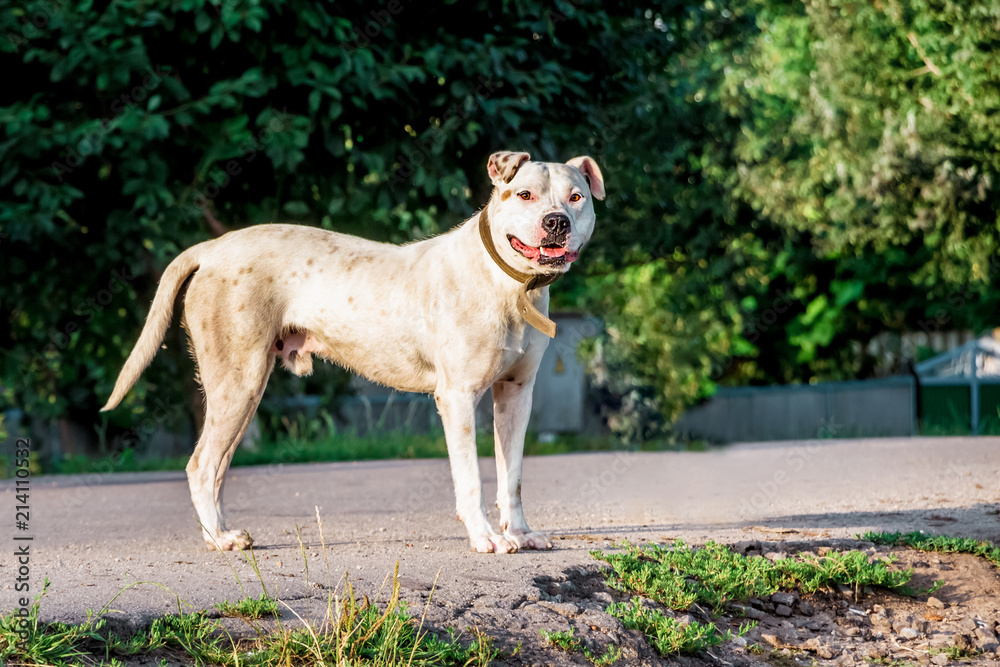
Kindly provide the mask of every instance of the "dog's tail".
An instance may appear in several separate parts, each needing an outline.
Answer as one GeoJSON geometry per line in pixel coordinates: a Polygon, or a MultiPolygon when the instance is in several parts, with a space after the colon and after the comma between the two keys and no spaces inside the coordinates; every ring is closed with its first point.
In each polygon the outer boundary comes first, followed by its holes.
{"type": "Polygon", "coordinates": [[[183,252],[170,263],[162,276],[143,329],[138,340],[128,358],[119,375],[113,392],[102,412],[114,409],[121,401],[155,356],[171,322],[174,302],[183,284],[191,274],[199,268],[201,258],[209,243],[202,243],[183,252]]]}

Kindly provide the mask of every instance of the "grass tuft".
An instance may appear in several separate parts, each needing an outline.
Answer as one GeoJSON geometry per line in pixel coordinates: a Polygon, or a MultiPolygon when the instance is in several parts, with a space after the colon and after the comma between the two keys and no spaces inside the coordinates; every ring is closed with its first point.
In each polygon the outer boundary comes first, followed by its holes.
{"type": "Polygon", "coordinates": [[[550,631],[542,630],[541,632],[547,643],[552,646],[570,652],[582,652],[587,659],[597,667],[608,667],[621,658],[623,652],[621,648],[613,645],[608,645],[603,653],[597,654],[583,644],[582,640],[575,635],[575,628],[571,627],[569,631],[550,631]]]}
{"type": "Polygon", "coordinates": [[[811,593],[834,584],[857,586],[878,586],[905,594],[913,594],[905,586],[912,576],[912,569],[893,571],[888,568],[895,561],[893,557],[871,560],[862,552],[833,553],[820,559],[810,555],[773,562],[762,557],[748,557],[734,552],[726,546],[711,542],[699,549],[690,547],[678,540],[671,547],[653,546],[643,548],[627,542],[621,544],[622,551],[613,553],[591,552],[594,557],[611,565],[606,575],[609,585],[616,589],[650,598],[673,610],[685,610],[696,604],[706,605],[719,614],[727,604],[755,597],[764,597],[785,589],[798,589],[805,593],[811,593]]]}
{"type": "Polygon", "coordinates": [[[930,535],[919,531],[908,533],[870,532],[857,536],[860,539],[881,545],[894,546],[906,546],[920,551],[948,553],[962,553],[969,554],[984,558],[1000,568],[1000,549],[993,543],[987,540],[930,535]]]}
{"type": "MultiPolygon", "coordinates": [[[[626,603],[613,603],[607,611],[621,620],[626,628],[641,631],[661,655],[682,654],[693,655],[730,640],[735,636],[730,630],[720,635],[714,623],[701,623],[694,621],[683,623],[675,618],[666,615],[660,610],[647,607],[639,596],[626,603]]],[[[748,624],[739,630],[738,635],[745,634],[752,626],[748,624]]]]}
{"type": "MultiPolygon", "coordinates": [[[[219,626],[201,612],[163,616],[155,620],[147,632],[129,637],[122,637],[106,632],[104,619],[92,619],[77,625],[38,622],[39,604],[35,604],[27,621],[28,634],[23,642],[18,632],[22,625],[13,612],[0,617],[0,664],[41,665],[98,665],[162,649],[183,652],[193,663],[232,666],[338,665],[351,664],[380,666],[403,665],[428,665],[459,666],[488,665],[499,653],[490,637],[477,631],[471,645],[463,646],[457,633],[442,639],[421,629],[398,596],[398,577],[393,576],[393,596],[383,609],[365,598],[359,601],[349,587],[345,597],[335,604],[334,613],[320,624],[263,633],[255,639],[239,641],[233,639],[219,626]]],[[[270,606],[258,600],[245,600],[245,609],[261,610],[270,606]]]]}
{"type": "Polygon", "coordinates": [[[552,631],[542,630],[541,633],[548,644],[554,647],[567,651],[577,651],[581,649],[582,645],[581,639],[575,635],[575,628],[571,627],[569,631],[552,631]]]}
{"type": "Polygon", "coordinates": [[[939,654],[947,655],[950,659],[956,661],[971,660],[982,656],[986,651],[982,649],[961,647],[952,645],[939,649],[930,649],[929,653],[932,657],[939,654]]]}
{"type": "Polygon", "coordinates": [[[99,627],[75,626],[59,623],[44,624],[39,621],[41,601],[49,589],[50,582],[46,577],[41,594],[36,596],[27,616],[21,616],[12,611],[0,617],[0,664],[19,663],[30,665],[47,665],[76,664],[88,657],[89,653],[85,648],[91,641],[100,641],[99,627]]]}
{"type": "Polygon", "coordinates": [[[613,645],[608,645],[603,653],[599,655],[595,654],[585,647],[584,651],[585,657],[597,667],[608,667],[618,661],[623,656],[623,651],[620,647],[613,645]]]}
{"type": "Polygon", "coordinates": [[[268,616],[278,616],[278,605],[276,601],[270,597],[267,593],[263,593],[258,599],[249,598],[245,598],[234,604],[227,601],[216,604],[215,607],[224,615],[230,617],[238,617],[248,619],[259,619],[268,616]]]}
{"type": "MultiPolygon", "coordinates": [[[[626,542],[619,544],[620,552],[591,551],[591,556],[609,564],[604,576],[611,587],[636,596],[630,602],[612,604],[607,611],[621,620],[626,628],[640,630],[661,655],[698,653],[745,634],[753,624],[742,625],[735,634],[730,629],[721,634],[714,623],[683,622],[643,602],[646,598],[674,611],[706,607],[717,616],[730,604],[768,596],[780,590],[798,590],[806,595],[837,584],[860,588],[868,586],[880,587],[905,595],[914,595],[908,585],[914,570],[892,570],[895,557],[872,558],[860,551],[834,553],[821,557],[805,554],[779,561],[745,556],[712,541],[701,548],[690,547],[680,540],[669,546],[642,547],[626,542]]],[[[551,643],[568,649],[574,639],[570,633],[546,635],[551,643]]]]}

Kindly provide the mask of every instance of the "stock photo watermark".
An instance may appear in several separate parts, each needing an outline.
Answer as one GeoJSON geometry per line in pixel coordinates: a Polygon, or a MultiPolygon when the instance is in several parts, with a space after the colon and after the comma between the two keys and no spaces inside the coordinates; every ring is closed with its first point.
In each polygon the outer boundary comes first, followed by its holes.
{"type": "Polygon", "coordinates": [[[822,440],[834,438],[842,434],[844,426],[833,421],[828,422],[823,420],[818,430],[817,438],[804,445],[792,448],[785,456],[781,466],[776,468],[767,479],[759,480],[756,484],[757,490],[748,497],[744,497],[740,503],[740,512],[744,517],[757,514],[775,500],[783,489],[793,480],[795,474],[801,472],[807,464],[823,447],[822,440]]]}
{"type": "Polygon", "coordinates": [[[52,1],[37,3],[35,9],[29,13],[20,8],[13,11],[19,12],[20,29],[18,33],[7,31],[6,38],[11,45],[15,53],[19,52],[21,46],[26,46],[30,40],[40,37],[51,21],[62,9],[63,3],[52,1]]]}
{"type": "Polygon", "coordinates": [[[216,166],[209,173],[207,183],[201,188],[196,190],[191,204],[182,205],[181,209],[185,222],[201,217],[205,208],[233,183],[235,178],[242,174],[244,168],[255,160],[258,154],[266,149],[276,136],[288,130],[291,126],[291,117],[286,107],[281,110],[271,108],[271,117],[266,126],[260,129],[255,135],[241,142],[238,148],[242,153],[240,157],[229,160],[223,168],[216,166]]]}
{"type": "Polygon", "coordinates": [[[101,119],[99,127],[85,136],[73,147],[68,147],[60,157],[61,161],[53,161],[51,167],[59,183],[62,183],[65,176],[70,174],[83,163],[86,157],[99,152],[105,136],[113,130],[132,112],[133,108],[146,99],[160,84],[163,76],[160,65],[155,68],[146,67],[147,74],[139,85],[134,86],[131,90],[114,99],[108,107],[113,115],[101,119]]]}
{"type": "Polygon", "coordinates": [[[60,328],[49,332],[49,343],[40,351],[35,352],[22,367],[22,380],[30,382],[29,374],[47,366],[49,356],[67,350],[74,334],[81,331],[102,311],[107,309],[114,299],[114,295],[119,294],[125,290],[126,285],[135,279],[126,265],[119,269],[113,271],[106,288],[99,290],[96,294],[80,301],[71,309],[76,318],[71,319],[60,328]]]}
{"type": "Polygon", "coordinates": [[[402,13],[406,5],[400,0],[389,0],[383,8],[370,10],[368,14],[371,18],[366,20],[359,25],[355,23],[353,30],[354,39],[348,42],[341,42],[342,48],[349,53],[368,46],[375,39],[393,22],[398,15],[402,13]]]}
{"type": "Polygon", "coordinates": [[[615,456],[612,462],[600,473],[590,478],[582,484],[577,495],[582,503],[593,503],[604,499],[619,483],[621,477],[631,469],[636,459],[619,451],[615,456]]]}
{"type": "Polygon", "coordinates": [[[22,642],[27,640],[30,632],[31,598],[31,543],[33,539],[30,527],[31,516],[30,509],[31,476],[30,467],[30,439],[20,438],[15,442],[14,459],[15,467],[13,521],[14,562],[12,588],[18,595],[16,607],[14,611],[16,632],[22,642]]]}
{"type": "Polygon", "coordinates": [[[472,116],[495,91],[503,86],[503,82],[480,76],[474,92],[474,104],[468,105],[466,99],[452,104],[441,118],[440,123],[433,126],[423,139],[414,139],[412,145],[417,149],[408,157],[401,152],[395,160],[399,165],[389,182],[390,186],[395,187],[407,181],[415,172],[417,168],[434,157],[434,149],[447,139],[450,130],[445,128],[453,118],[462,121],[472,116]]]}

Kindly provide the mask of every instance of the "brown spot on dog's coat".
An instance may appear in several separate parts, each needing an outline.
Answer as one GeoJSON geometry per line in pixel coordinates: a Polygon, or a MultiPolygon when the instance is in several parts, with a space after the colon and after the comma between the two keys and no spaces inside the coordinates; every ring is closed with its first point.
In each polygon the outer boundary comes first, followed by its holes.
{"type": "Polygon", "coordinates": [[[239,282],[238,279],[234,279],[233,282],[233,284],[234,286],[238,285],[239,282]]]}
{"type": "Polygon", "coordinates": [[[348,303],[353,303],[353,297],[351,296],[349,297],[348,298],[348,303]]]}
{"type": "Polygon", "coordinates": [[[314,263],[314,259],[310,258],[311,259],[308,259],[306,263],[307,265],[311,265],[314,263]]]}
{"type": "Polygon", "coordinates": [[[503,192],[500,197],[501,201],[505,201],[506,200],[511,196],[512,192],[512,191],[508,189],[503,192]]]}

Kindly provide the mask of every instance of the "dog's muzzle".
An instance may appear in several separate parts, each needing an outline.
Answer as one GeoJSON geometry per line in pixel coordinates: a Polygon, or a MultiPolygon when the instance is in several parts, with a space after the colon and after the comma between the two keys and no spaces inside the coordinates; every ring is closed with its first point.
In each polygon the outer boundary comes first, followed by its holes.
{"type": "Polygon", "coordinates": [[[528,245],[513,235],[507,235],[508,241],[513,249],[530,261],[537,262],[540,266],[556,268],[567,265],[579,258],[579,251],[571,251],[568,247],[571,236],[571,222],[568,216],[561,212],[551,212],[542,218],[540,226],[545,235],[537,246],[528,245]]]}

